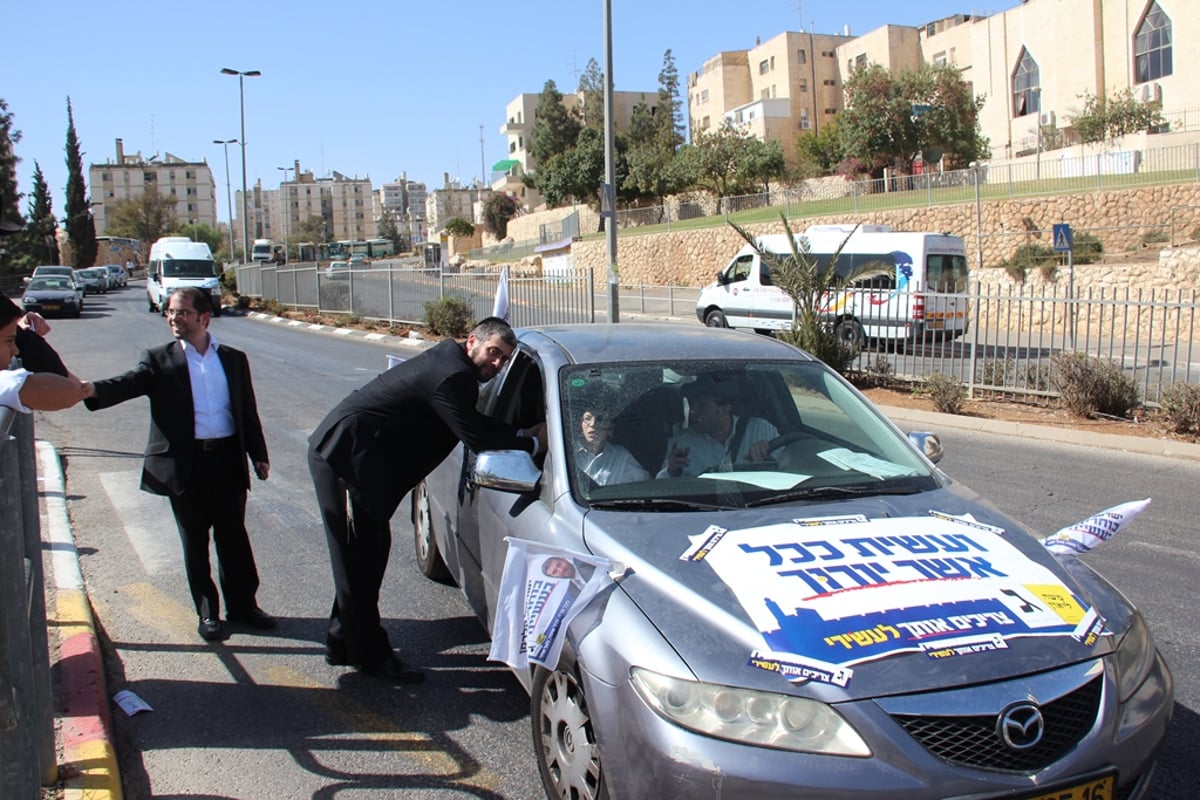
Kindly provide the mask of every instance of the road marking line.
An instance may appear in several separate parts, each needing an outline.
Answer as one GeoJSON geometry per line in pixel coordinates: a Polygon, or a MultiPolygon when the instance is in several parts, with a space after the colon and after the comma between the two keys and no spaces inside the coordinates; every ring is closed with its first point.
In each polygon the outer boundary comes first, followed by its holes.
{"type": "Polygon", "coordinates": [[[143,492],[139,489],[140,471],[102,473],[99,477],[102,485],[116,511],[128,538],[139,558],[146,573],[150,575],[183,572],[180,545],[168,499],[143,492]]]}

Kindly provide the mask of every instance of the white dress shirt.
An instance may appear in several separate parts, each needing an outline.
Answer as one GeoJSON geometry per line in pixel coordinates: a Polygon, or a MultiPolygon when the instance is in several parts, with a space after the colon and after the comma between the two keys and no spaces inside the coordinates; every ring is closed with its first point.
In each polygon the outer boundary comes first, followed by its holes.
{"type": "Polygon", "coordinates": [[[214,439],[234,436],[236,429],[232,414],[229,388],[227,378],[217,352],[219,344],[210,333],[208,346],[203,355],[186,341],[180,340],[187,361],[193,398],[195,439],[214,439]]]}

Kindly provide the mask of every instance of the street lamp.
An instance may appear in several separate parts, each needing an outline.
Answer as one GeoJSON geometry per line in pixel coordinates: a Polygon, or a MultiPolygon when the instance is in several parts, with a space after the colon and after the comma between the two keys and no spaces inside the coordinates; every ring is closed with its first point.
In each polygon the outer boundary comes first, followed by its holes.
{"type": "Polygon", "coordinates": [[[235,249],[233,227],[234,222],[232,209],[231,188],[228,152],[228,144],[233,143],[238,143],[239,139],[231,139],[229,140],[213,140],[213,144],[221,144],[224,149],[226,171],[227,201],[229,220],[228,224],[230,244],[230,259],[235,259],[235,249]]]}
{"type": "Polygon", "coordinates": [[[239,91],[241,130],[240,143],[242,154],[242,178],[243,200],[242,207],[243,257],[249,252],[248,223],[249,206],[248,201],[246,155],[245,119],[244,108],[244,77],[254,77],[261,76],[261,72],[257,70],[240,71],[229,68],[221,68],[220,73],[226,75],[236,75],[239,79],[239,91]]]}
{"type": "Polygon", "coordinates": [[[284,258],[286,263],[288,258],[289,226],[290,207],[289,192],[285,185],[288,183],[288,172],[295,169],[291,167],[278,167],[276,168],[284,173],[284,180],[280,187],[281,193],[281,206],[284,218],[284,258]]]}

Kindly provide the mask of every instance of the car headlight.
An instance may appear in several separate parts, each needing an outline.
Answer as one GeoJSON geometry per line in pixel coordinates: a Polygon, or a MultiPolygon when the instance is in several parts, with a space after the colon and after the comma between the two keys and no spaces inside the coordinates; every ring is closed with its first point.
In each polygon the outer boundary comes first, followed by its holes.
{"type": "Polygon", "coordinates": [[[701,734],[740,743],[810,753],[863,757],[871,756],[871,751],[858,733],[832,706],[818,701],[762,691],[724,686],[670,677],[636,667],[631,670],[632,683],[639,694],[656,712],[673,723],[701,734]]]}
{"type": "Polygon", "coordinates": [[[1120,702],[1124,702],[1141,686],[1155,663],[1156,650],[1148,628],[1141,614],[1135,611],[1132,616],[1130,626],[1116,649],[1117,679],[1120,702]]]}

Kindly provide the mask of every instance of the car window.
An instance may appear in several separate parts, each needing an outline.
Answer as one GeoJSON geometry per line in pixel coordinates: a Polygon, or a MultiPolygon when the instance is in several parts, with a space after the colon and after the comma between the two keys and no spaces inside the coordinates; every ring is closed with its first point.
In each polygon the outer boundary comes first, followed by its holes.
{"type": "Polygon", "coordinates": [[[561,426],[573,488],[578,500],[607,507],[636,509],[647,504],[737,507],[778,502],[806,494],[822,500],[854,493],[912,493],[940,485],[927,464],[846,382],[819,362],[743,362],[739,363],[683,362],[583,365],[564,370],[559,381],[561,426]],[[670,454],[676,450],[687,456],[680,474],[673,474],[670,454]],[[603,426],[604,443],[596,446],[594,426],[603,426]]]}

